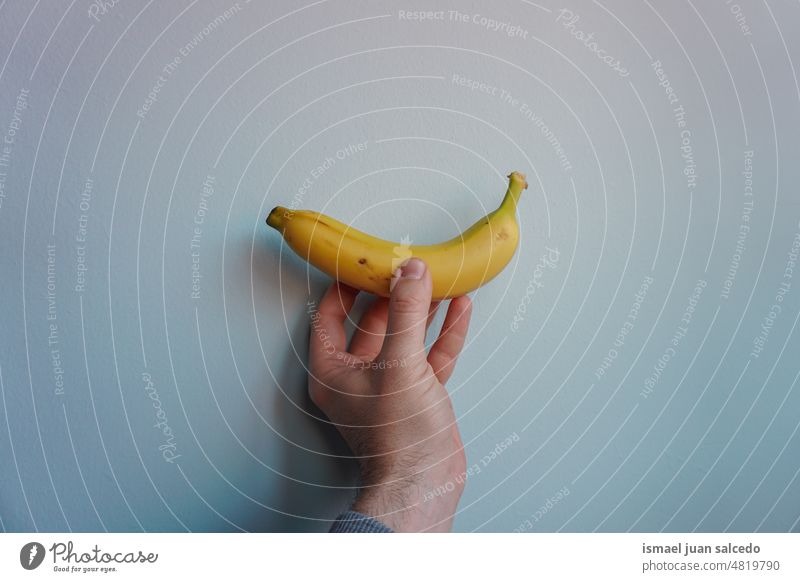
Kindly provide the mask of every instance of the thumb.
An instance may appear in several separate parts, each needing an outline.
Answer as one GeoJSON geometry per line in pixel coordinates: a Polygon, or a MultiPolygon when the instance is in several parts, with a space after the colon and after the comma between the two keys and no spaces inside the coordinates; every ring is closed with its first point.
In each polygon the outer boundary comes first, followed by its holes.
{"type": "Polygon", "coordinates": [[[381,353],[384,360],[425,359],[425,344],[426,326],[432,295],[432,282],[429,270],[424,262],[417,258],[411,258],[396,270],[390,284],[390,294],[386,335],[381,353]]]}

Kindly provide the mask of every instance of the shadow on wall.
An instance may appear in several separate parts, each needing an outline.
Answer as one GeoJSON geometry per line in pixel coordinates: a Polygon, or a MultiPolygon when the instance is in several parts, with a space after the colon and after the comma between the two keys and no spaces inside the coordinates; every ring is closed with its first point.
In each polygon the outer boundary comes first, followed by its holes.
{"type": "MultiPolygon", "coordinates": [[[[257,429],[263,432],[265,438],[278,440],[279,457],[265,461],[276,473],[271,480],[280,483],[279,503],[275,511],[259,512],[253,521],[239,524],[246,530],[264,532],[323,532],[329,529],[331,521],[348,506],[354,495],[357,476],[357,463],[348,457],[352,454],[336,429],[308,398],[308,344],[310,332],[310,321],[306,313],[307,289],[305,264],[291,253],[284,253],[281,263],[284,297],[303,297],[301,314],[285,313],[289,327],[295,321],[290,337],[284,337],[282,352],[274,351],[267,354],[272,372],[264,370],[263,389],[270,392],[269,409],[262,411],[263,417],[273,419],[273,431],[263,426],[257,429]]],[[[262,239],[243,241],[239,249],[254,278],[253,288],[266,293],[268,297],[279,297],[281,293],[280,282],[277,276],[277,256],[280,247],[274,237],[262,239]]],[[[313,300],[317,303],[331,281],[326,277],[314,273],[310,282],[313,300]]],[[[276,327],[265,332],[285,334],[285,329],[276,327]]],[[[276,301],[271,310],[281,309],[280,301],[276,301]]],[[[242,280],[249,280],[250,272],[243,274],[242,280]]]]}

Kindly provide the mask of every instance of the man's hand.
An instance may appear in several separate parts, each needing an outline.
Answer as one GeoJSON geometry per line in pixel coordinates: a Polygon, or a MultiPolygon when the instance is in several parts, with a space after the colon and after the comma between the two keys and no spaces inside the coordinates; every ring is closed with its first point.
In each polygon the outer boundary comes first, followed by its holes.
{"type": "Polygon", "coordinates": [[[329,288],[312,317],[309,364],[309,392],[312,400],[336,426],[360,463],[362,488],[352,509],[380,520],[396,531],[449,531],[462,490],[466,460],[452,405],[444,385],[452,373],[466,336],[471,312],[471,301],[466,295],[451,300],[440,335],[426,355],[424,342],[427,328],[439,303],[431,303],[432,286],[430,274],[422,261],[412,257],[394,274],[390,299],[378,298],[364,314],[347,350],[343,324],[359,291],[338,282],[329,288]],[[445,494],[433,495],[434,490],[443,486],[445,494]]]}

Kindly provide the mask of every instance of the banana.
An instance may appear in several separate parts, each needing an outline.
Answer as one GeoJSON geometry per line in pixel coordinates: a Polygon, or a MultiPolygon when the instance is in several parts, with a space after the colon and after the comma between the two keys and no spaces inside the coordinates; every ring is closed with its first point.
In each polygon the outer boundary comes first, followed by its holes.
{"type": "Polygon", "coordinates": [[[388,298],[392,273],[409,257],[414,256],[425,261],[431,273],[433,285],[432,299],[441,300],[463,295],[480,287],[498,275],[512,258],[518,244],[519,232],[516,216],[516,208],[521,192],[527,188],[526,175],[513,171],[509,176],[509,185],[501,204],[497,209],[483,217],[459,235],[447,241],[430,245],[411,245],[405,240],[398,243],[377,238],[349,226],[321,213],[304,210],[293,210],[280,206],[275,207],[267,216],[266,223],[280,232],[288,245],[296,254],[333,278],[355,288],[388,298]]]}

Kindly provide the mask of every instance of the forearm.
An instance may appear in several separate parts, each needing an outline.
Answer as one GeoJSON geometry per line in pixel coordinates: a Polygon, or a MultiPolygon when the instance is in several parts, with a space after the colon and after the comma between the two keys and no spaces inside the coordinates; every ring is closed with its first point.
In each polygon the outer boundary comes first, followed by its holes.
{"type": "Polygon", "coordinates": [[[377,519],[384,523],[395,532],[447,532],[451,530],[453,517],[461,494],[461,488],[450,491],[445,498],[440,497],[432,500],[425,496],[426,490],[416,479],[403,479],[363,489],[353,503],[352,510],[377,519]]]}

